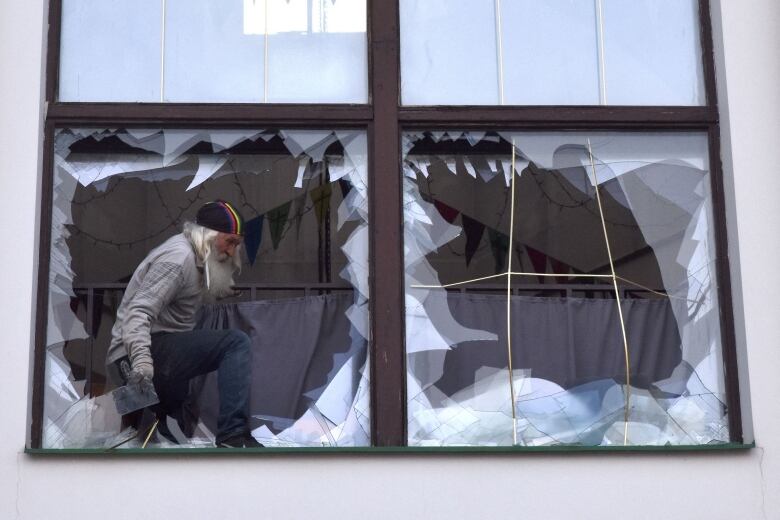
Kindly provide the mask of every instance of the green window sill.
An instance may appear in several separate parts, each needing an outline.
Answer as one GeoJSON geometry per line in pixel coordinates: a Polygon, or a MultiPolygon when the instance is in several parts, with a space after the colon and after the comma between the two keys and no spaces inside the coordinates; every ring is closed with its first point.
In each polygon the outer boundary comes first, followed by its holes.
{"type": "Polygon", "coordinates": [[[725,443],[708,445],[642,446],[556,446],[534,447],[521,446],[489,447],[463,446],[435,447],[304,447],[223,449],[219,448],[139,448],[108,450],[98,449],[41,449],[25,448],[24,453],[37,456],[89,455],[94,456],[144,456],[171,455],[180,456],[187,453],[195,456],[208,455],[271,455],[292,454],[296,455],[325,454],[343,455],[348,454],[395,454],[402,455],[425,454],[435,455],[440,454],[519,454],[542,453],[651,453],[740,451],[755,448],[755,444],[725,443]]]}

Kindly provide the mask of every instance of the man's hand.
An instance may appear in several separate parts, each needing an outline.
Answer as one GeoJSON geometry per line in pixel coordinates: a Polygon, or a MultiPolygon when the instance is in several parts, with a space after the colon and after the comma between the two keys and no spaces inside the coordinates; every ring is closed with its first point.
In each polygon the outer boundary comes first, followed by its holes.
{"type": "Polygon", "coordinates": [[[128,378],[128,383],[139,384],[143,378],[147,378],[151,382],[154,375],[154,371],[152,363],[146,362],[135,362],[128,378]]]}
{"type": "Polygon", "coordinates": [[[153,377],[153,365],[150,363],[141,362],[136,364],[136,366],[131,370],[127,379],[127,384],[137,385],[142,393],[148,393],[156,395],[156,393],[152,379],[153,377]]]}

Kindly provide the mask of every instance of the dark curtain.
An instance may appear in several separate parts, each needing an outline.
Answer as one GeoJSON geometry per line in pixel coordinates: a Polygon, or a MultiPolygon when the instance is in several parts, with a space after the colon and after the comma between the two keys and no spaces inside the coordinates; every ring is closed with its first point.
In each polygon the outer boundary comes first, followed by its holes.
{"type": "MultiPolygon", "coordinates": [[[[531,377],[551,380],[566,389],[591,381],[608,378],[625,383],[625,357],[619,317],[614,299],[556,298],[512,296],[510,310],[512,318],[512,369],[531,369],[531,377]]],[[[502,368],[507,367],[506,326],[506,296],[462,293],[449,293],[448,302],[453,317],[464,326],[493,332],[498,335],[498,341],[474,341],[460,343],[445,355],[443,376],[435,383],[448,396],[475,383],[475,371],[484,366],[502,368]]],[[[667,378],[681,361],[681,343],[677,324],[668,299],[621,299],[629,346],[631,382],[632,386],[647,388],[652,382],[667,378]]]]}
{"type": "MultiPolygon", "coordinates": [[[[303,414],[351,356],[359,355],[358,367],[362,365],[367,351],[365,339],[356,334],[345,314],[354,301],[353,293],[206,306],[200,322],[200,328],[218,329],[235,328],[248,332],[253,344],[251,415],[278,418],[273,420],[254,421],[253,425],[266,424],[274,431],[282,430],[303,414]]],[[[552,381],[566,389],[602,378],[625,382],[625,359],[619,319],[614,299],[550,298],[513,296],[511,301],[513,369],[531,369],[531,376],[552,381]]],[[[463,326],[497,333],[498,340],[462,342],[444,355],[443,374],[434,384],[448,396],[474,384],[476,372],[482,367],[507,367],[506,330],[506,296],[462,293],[449,293],[448,304],[453,316],[463,326]]],[[[653,382],[668,378],[681,361],[681,346],[677,324],[668,299],[631,299],[621,301],[629,342],[632,386],[646,388],[653,382]]],[[[217,411],[216,375],[212,374],[202,381],[199,400],[202,418],[207,426],[215,426],[217,411]]],[[[410,366],[426,366],[426,356],[441,358],[442,351],[413,353],[414,361],[410,366]]],[[[358,386],[356,373],[353,390],[358,386]]]]}
{"type": "MultiPolygon", "coordinates": [[[[358,368],[364,363],[366,351],[366,340],[354,332],[345,313],[355,300],[352,291],[328,295],[205,306],[198,327],[208,329],[240,329],[250,336],[253,346],[251,398],[250,402],[251,414],[279,418],[275,421],[253,421],[253,425],[266,424],[273,430],[281,430],[302,415],[317,398],[347,360],[354,355],[359,356],[358,368]]],[[[215,426],[218,407],[215,374],[210,374],[203,382],[199,405],[201,416],[207,426],[215,426]]],[[[357,389],[357,373],[352,390],[357,389]]]]}

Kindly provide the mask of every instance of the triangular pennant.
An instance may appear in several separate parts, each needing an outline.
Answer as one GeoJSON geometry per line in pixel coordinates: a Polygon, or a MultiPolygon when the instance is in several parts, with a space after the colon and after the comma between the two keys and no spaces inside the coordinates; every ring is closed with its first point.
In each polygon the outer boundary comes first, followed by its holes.
{"type": "Polygon", "coordinates": [[[289,201],[267,212],[266,217],[269,223],[269,227],[272,239],[273,249],[276,250],[282,237],[283,232],[288,219],[289,211],[292,201],[289,201]]]}
{"type": "Polygon", "coordinates": [[[303,220],[302,216],[303,216],[306,200],[306,192],[297,197],[293,201],[293,219],[295,219],[296,231],[296,237],[299,236],[301,224],[303,220]]]}
{"type": "Polygon", "coordinates": [[[315,214],[317,218],[318,225],[322,226],[325,216],[329,213],[330,207],[330,200],[332,193],[331,184],[325,184],[315,189],[310,191],[310,197],[315,209],[315,214]]]}
{"type": "MultiPolygon", "coordinates": [[[[525,247],[530,260],[536,273],[546,273],[547,255],[541,252],[526,245],[525,247]]],[[[540,283],[544,283],[544,277],[539,277],[540,283]]]]}
{"type": "Polygon", "coordinates": [[[461,214],[463,228],[466,235],[466,244],[465,249],[466,265],[468,266],[480,243],[485,227],[485,225],[471,218],[464,214],[461,214]]]}
{"type": "Polygon", "coordinates": [[[495,273],[498,274],[504,272],[506,268],[507,253],[509,248],[509,236],[497,230],[490,228],[488,230],[489,238],[495,262],[495,273]]]}
{"type": "Polygon", "coordinates": [[[246,222],[244,228],[244,241],[250,265],[254,264],[259,249],[262,241],[262,230],[264,218],[264,215],[260,215],[246,222]]]}
{"type": "Polygon", "coordinates": [[[434,205],[444,219],[449,223],[453,223],[455,219],[458,215],[459,211],[447,205],[440,201],[434,199],[433,201],[434,205]]]}

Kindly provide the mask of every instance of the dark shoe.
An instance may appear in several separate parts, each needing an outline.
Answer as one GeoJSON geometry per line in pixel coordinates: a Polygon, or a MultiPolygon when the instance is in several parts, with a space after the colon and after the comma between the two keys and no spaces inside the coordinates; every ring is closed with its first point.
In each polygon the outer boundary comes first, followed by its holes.
{"type": "Polygon", "coordinates": [[[237,434],[227,438],[216,444],[218,448],[261,448],[265,447],[261,443],[257,442],[251,434],[248,433],[244,434],[237,434]]]}
{"type": "Polygon", "coordinates": [[[258,442],[251,434],[247,434],[244,439],[244,447],[247,448],[264,448],[264,445],[258,442]]]}

